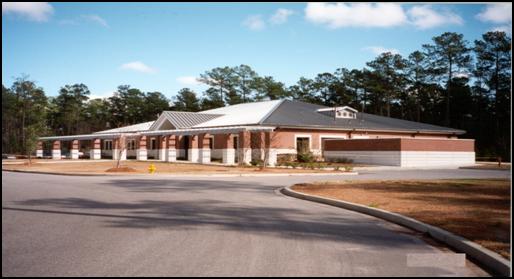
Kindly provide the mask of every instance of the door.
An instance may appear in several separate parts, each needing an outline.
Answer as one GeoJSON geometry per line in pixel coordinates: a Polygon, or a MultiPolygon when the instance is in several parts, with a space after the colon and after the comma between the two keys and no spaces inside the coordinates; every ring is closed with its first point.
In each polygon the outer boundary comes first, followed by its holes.
{"type": "Polygon", "coordinates": [[[233,147],[235,151],[235,163],[238,163],[239,157],[240,156],[239,151],[238,137],[236,136],[234,136],[233,141],[233,147]]]}
{"type": "Polygon", "coordinates": [[[189,147],[190,140],[190,136],[184,136],[183,138],[185,142],[184,143],[185,156],[184,156],[186,161],[189,160],[189,151],[190,145],[189,147]]]}

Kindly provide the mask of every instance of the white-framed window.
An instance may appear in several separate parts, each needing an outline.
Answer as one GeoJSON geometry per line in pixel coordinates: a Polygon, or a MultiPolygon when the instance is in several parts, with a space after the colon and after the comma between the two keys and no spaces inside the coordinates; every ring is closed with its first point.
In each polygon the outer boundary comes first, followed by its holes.
{"type": "Polygon", "coordinates": [[[297,153],[310,152],[312,149],[312,139],[311,135],[306,135],[298,134],[300,135],[295,135],[295,140],[294,145],[295,143],[295,149],[297,153]]]}

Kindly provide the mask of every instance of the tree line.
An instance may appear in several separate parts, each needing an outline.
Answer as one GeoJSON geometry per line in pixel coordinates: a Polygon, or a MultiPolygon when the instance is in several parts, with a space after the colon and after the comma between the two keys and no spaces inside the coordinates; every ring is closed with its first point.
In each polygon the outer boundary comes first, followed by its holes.
{"type": "Polygon", "coordinates": [[[476,138],[477,156],[502,156],[504,160],[510,159],[511,40],[507,33],[495,31],[486,33],[472,43],[465,40],[462,34],[447,32],[435,37],[431,41],[407,56],[388,52],[380,54],[361,69],[339,68],[332,72],[321,73],[312,78],[301,77],[295,84],[288,86],[270,76],[261,76],[248,65],[217,67],[201,74],[197,80],[208,87],[200,94],[188,88],[183,88],[170,100],[160,92],[146,92],[121,84],[111,98],[90,99],[89,87],[83,84],[64,85],[55,97],[47,97],[44,91],[26,76],[18,77],[9,89],[2,85],[2,153],[24,153],[32,135],[60,135],[81,134],[155,120],[163,110],[198,111],[247,102],[288,98],[328,106],[347,105],[364,112],[467,130],[465,137],[476,138]]]}

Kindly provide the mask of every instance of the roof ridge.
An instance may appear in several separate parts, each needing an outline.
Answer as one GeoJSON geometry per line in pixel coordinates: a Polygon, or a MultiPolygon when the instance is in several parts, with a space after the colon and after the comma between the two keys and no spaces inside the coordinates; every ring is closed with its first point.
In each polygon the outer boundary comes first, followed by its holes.
{"type": "MultiPolygon", "coordinates": [[[[210,113],[191,112],[187,111],[178,111],[168,110],[164,110],[163,113],[165,112],[182,113],[192,113],[200,115],[210,115],[208,114],[210,113]]],[[[223,114],[219,114],[211,113],[209,114],[212,115],[221,115],[223,114]]]]}
{"type": "Polygon", "coordinates": [[[280,99],[278,103],[277,101],[277,105],[276,103],[271,110],[262,118],[261,119],[258,123],[260,126],[268,117],[269,119],[269,117],[280,105],[284,103],[285,100],[286,102],[286,99],[280,99]]]}

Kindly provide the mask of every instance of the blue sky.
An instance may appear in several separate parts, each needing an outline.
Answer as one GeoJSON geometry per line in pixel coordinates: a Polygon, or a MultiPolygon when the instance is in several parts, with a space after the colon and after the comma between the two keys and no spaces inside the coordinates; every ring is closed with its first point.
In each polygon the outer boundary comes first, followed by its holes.
{"type": "Polygon", "coordinates": [[[374,4],[240,3],[235,4],[193,3],[42,3],[2,3],[2,83],[7,87],[11,86],[14,77],[26,74],[46,91],[46,95],[55,96],[62,85],[78,83],[86,84],[94,96],[108,97],[119,85],[127,84],[145,91],[160,91],[170,98],[183,87],[191,87],[199,93],[206,87],[196,83],[194,79],[207,70],[220,66],[249,65],[261,75],[270,75],[289,86],[303,76],[310,78],[321,72],[332,72],[341,67],[362,68],[382,51],[397,52],[405,56],[431,42],[431,38],[447,31],[462,33],[468,41],[472,42],[486,32],[492,30],[512,30],[512,5],[458,4],[449,5],[443,4],[374,4]]]}

